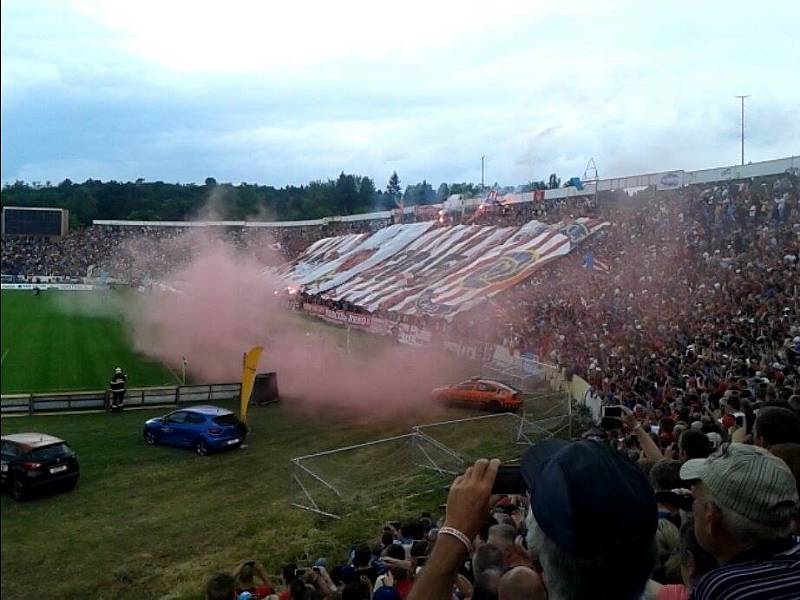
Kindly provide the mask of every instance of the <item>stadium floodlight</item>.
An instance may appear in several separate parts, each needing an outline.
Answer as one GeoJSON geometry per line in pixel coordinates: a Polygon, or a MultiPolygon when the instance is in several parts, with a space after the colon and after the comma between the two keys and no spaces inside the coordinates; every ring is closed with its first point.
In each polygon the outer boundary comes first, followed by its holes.
{"type": "Polygon", "coordinates": [[[584,172],[583,181],[587,183],[590,182],[594,182],[595,189],[594,190],[594,205],[597,206],[597,200],[599,184],[599,173],[593,156],[588,162],[584,172]]]}
{"type": "Polygon", "coordinates": [[[746,98],[750,97],[749,93],[748,95],[736,95],[735,97],[741,99],[741,164],[743,167],[745,163],[744,160],[744,107],[746,98]]]}

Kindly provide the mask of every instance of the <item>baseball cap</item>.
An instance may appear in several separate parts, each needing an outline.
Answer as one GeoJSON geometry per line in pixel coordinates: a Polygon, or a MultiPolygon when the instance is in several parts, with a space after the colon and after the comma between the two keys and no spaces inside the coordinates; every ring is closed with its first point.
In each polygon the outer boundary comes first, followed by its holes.
{"type": "Polygon", "coordinates": [[[715,500],[721,505],[753,521],[764,524],[777,524],[785,521],[795,514],[798,498],[797,490],[793,474],[783,461],[762,448],[742,443],[723,444],[718,452],[705,459],[692,459],[683,464],[680,472],[681,480],[701,480],[709,489],[715,500]]]}
{"type": "Polygon", "coordinates": [[[713,431],[705,433],[711,444],[712,448],[716,449],[719,448],[722,443],[722,436],[716,432],[713,431]]]}
{"type": "Polygon", "coordinates": [[[388,586],[382,586],[377,589],[374,593],[372,597],[373,600],[400,600],[400,596],[396,588],[388,586]]]}
{"type": "Polygon", "coordinates": [[[521,462],[521,473],[531,493],[531,507],[539,527],[563,550],[580,557],[597,557],[624,547],[650,548],[657,528],[657,504],[651,485],[642,471],[631,461],[604,444],[593,440],[570,441],[550,439],[530,447],[523,456],[521,462]]]}

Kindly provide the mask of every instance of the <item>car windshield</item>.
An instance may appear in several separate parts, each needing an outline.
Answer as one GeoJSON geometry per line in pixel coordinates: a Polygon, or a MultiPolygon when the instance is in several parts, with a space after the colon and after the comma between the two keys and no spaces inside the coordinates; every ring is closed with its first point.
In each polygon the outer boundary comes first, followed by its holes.
{"type": "Polygon", "coordinates": [[[214,423],[223,426],[231,426],[239,424],[239,419],[233,414],[227,414],[219,416],[213,418],[214,423]]]}
{"type": "Polygon", "coordinates": [[[45,461],[54,459],[72,454],[71,449],[63,443],[37,448],[31,451],[30,454],[31,458],[40,461],[45,461]]]}

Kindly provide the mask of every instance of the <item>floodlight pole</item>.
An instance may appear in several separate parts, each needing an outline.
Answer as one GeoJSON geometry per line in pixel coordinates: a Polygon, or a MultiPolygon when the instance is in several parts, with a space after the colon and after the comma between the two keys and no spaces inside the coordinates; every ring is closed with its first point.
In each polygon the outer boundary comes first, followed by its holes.
{"type": "Polygon", "coordinates": [[[741,99],[741,164],[743,167],[745,163],[744,160],[744,107],[746,98],[750,97],[750,95],[736,95],[735,97],[741,99]]]}
{"type": "Polygon", "coordinates": [[[590,181],[590,175],[593,171],[594,175],[592,178],[594,181],[595,186],[594,195],[594,205],[597,209],[598,196],[599,180],[599,173],[597,169],[596,164],[592,156],[587,164],[586,168],[584,172],[584,181],[590,181]]]}
{"type": "Polygon", "coordinates": [[[485,189],[484,188],[484,171],[485,155],[481,155],[481,190],[485,189]]]}

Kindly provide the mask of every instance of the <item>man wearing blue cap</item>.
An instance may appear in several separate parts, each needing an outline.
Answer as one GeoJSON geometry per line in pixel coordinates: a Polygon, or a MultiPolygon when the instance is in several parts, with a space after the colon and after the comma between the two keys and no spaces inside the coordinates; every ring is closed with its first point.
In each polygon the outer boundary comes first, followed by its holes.
{"type": "MultiPolygon", "coordinates": [[[[636,600],[640,598],[656,560],[654,542],[658,519],[655,495],[645,475],[634,463],[600,442],[585,440],[577,442],[547,440],[528,449],[521,459],[521,471],[531,498],[531,508],[528,518],[528,543],[542,567],[538,588],[530,596],[551,600],[593,599],[636,600]]],[[[409,600],[449,598],[456,573],[471,548],[471,543],[486,517],[492,487],[500,461],[481,459],[455,480],[448,496],[445,524],[439,531],[436,544],[421,577],[412,590],[409,600]]]]}

